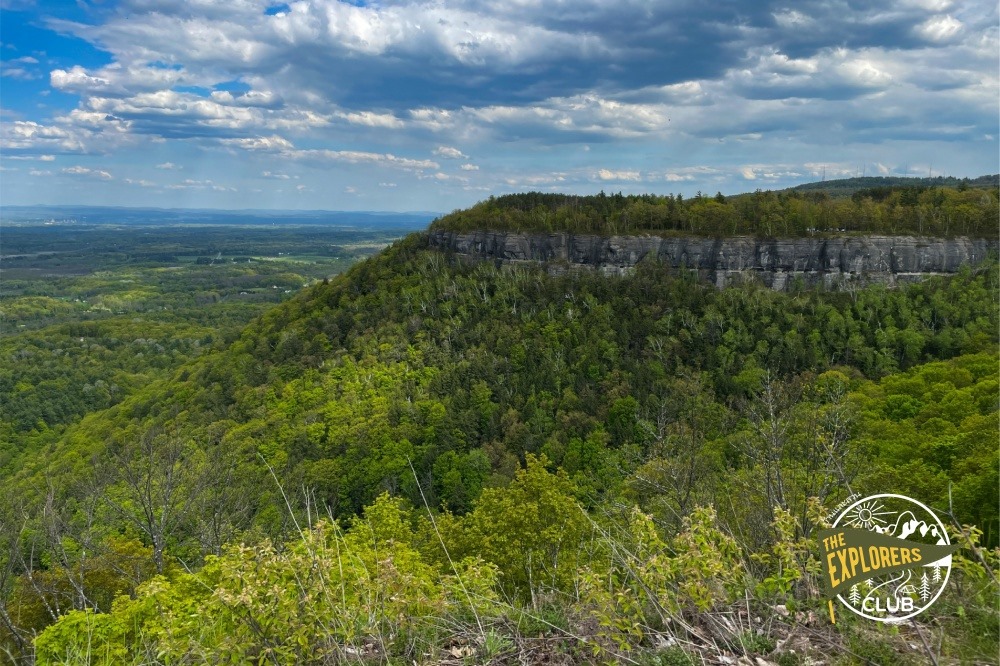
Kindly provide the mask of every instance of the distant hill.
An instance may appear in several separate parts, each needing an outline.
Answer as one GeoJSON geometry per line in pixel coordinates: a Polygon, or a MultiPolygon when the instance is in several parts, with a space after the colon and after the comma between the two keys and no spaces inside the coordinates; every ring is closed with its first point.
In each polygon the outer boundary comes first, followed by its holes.
{"type": "Polygon", "coordinates": [[[830,180],[802,184],[788,189],[790,191],[823,191],[835,196],[850,196],[860,190],[871,188],[925,188],[938,187],[962,189],[973,188],[995,188],[1000,186],[1000,174],[979,176],[975,178],[935,177],[928,178],[912,177],[864,177],[830,180]]]}
{"type": "Polygon", "coordinates": [[[146,225],[190,224],[211,225],[325,225],[369,228],[415,230],[423,229],[439,213],[431,212],[336,211],[316,210],[269,210],[257,209],[235,210],[207,209],[178,209],[63,205],[57,206],[5,206],[0,209],[0,218],[5,223],[36,223],[51,220],[64,223],[146,225]]]}
{"type": "Polygon", "coordinates": [[[731,196],[698,194],[694,197],[652,194],[632,195],[598,193],[587,196],[531,192],[492,197],[466,210],[455,211],[433,222],[432,231],[564,232],[605,236],[628,235],[673,235],[723,237],[740,235],[767,238],[825,235],[898,235],[996,238],[1000,193],[995,175],[973,179],[861,178],[813,183],[779,191],[761,191],[731,196]]]}

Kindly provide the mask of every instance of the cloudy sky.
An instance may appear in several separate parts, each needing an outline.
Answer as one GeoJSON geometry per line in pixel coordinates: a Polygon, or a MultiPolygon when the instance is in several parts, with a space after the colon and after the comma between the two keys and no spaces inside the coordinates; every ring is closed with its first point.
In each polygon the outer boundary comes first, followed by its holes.
{"type": "Polygon", "coordinates": [[[509,191],[733,193],[855,175],[980,175],[999,171],[998,5],[992,0],[798,0],[792,1],[616,0],[492,0],[348,2],[311,0],[2,0],[0,196],[5,204],[66,203],[234,208],[301,208],[446,211],[509,191]]]}

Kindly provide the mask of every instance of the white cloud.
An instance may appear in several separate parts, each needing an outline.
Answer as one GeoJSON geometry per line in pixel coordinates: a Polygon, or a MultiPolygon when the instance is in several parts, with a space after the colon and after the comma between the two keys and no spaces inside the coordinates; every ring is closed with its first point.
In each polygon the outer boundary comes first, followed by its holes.
{"type": "Polygon", "coordinates": [[[863,87],[878,88],[884,87],[892,83],[893,77],[875,61],[864,58],[858,58],[843,63],[837,66],[836,70],[842,77],[846,81],[863,87]]]}
{"type": "Polygon", "coordinates": [[[116,62],[94,70],[89,70],[77,64],[68,69],[57,68],[50,72],[50,84],[57,89],[83,95],[109,95],[125,97],[137,93],[163,90],[178,85],[204,85],[209,82],[202,77],[194,76],[183,68],[159,67],[151,66],[143,60],[116,62]]]}
{"type": "Polygon", "coordinates": [[[42,125],[33,121],[18,121],[11,123],[4,123],[2,126],[5,148],[10,149],[15,148],[32,148],[44,143],[56,144],[64,146],[72,141],[71,133],[61,128],[42,125]]]}
{"type": "Polygon", "coordinates": [[[944,43],[952,40],[961,33],[963,26],[962,22],[949,15],[944,16],[936,16],[924,22],[915,29],[918,35],[929,41],[937,43],[944,43]]]}
{"type": "Polygon", "coordinates": [[[75,175],[93,177],[104,180],[112,180],[113,177],[108,171],[93,169],[77,165],[75,166],[61,169],[60,173],[71,175],[75,175]]]}
{"type": "Polygon", "coordinates": [[[823,178],[827,179],[844,178],[852,177],[858,174],[858,165],[840,162],[831,162],[825,163],[807,162],[802,165],[811,178],[823,178]]]}
{"type": "Polygon", "coordinates": [[[596,174],[597,178],[603,181],[639,181],[642,179],[639,171],[627,170],[620,170],[616,171],[605,169],[600,169],[596,174]]]}
{"type": "Polygon", "coordinates": [[[0,76],[10,78],[22,80],[32,80],[40,78],[42,77],[37,73],[21,67],[11,67],[5,65],[0,71],[0,76]]]}
{"type": "Polygon", "coordinates": [[[447,109],[429,108],[419,108],[417,109],[411,109],[409,113],[412,123],[425,129],[438,132],[444,131],[455,127],[457,123],[456,120],[456,114],[447,109]]]}
{"type": "Polygon", "coordinates": [[[190,93],[181,93],[171,90],[159,90],[154,92],[143,92],[123,99],[111,96],[89,97],[87,104],[91,113],[129,120],[134,123],[138,132],[158,134],[171,133],[166,129],[179,126],[191,134],[217,135],[220,130],[244,130],[263,126],[263,110],[258,108],[228,105],[190,93]]]}
{"type": "MultiPolygon", "coordinates": [[[[702,165],[683,167],[676,168],[666,172],[663,175],[663,179],[668,182],[679,182],[712,181],[717,180],[723,177],[723,173],[719,168],[702,165]]],[[[655,174],[649,177],[656,178],[655,174]]]]}
{"type": "Polygon", "coordinates": [[[545,131],[549,133],[572,133],[593,134],[606,137],[624,139],[665,132],[669,130],[671,107],[665,102],[636,103],[612,99],[592,93],[565,97],[553,97],[531,106],[490,106],[478,108],[462,108],[460,124],[479,123],[496,128],[496,132],[517,134],[533,131],[545,131]]]}
{"type": "MultiPolygon", "coordinates": [[[[103,92],[113,87],[110,79],[89,75],[82,66],[74,66],[69,70],[55,69],[50,74],[50,82],[52,87],[69,92],[103,92]]],[[[124,91],[123,87],[117,90],[124,91]]]]}
{"type": "Polygon", "coordinates": [[[411,170],[431,170],[441,167],[436,161],[406,158],[387,153],[379,153],[364,151],[320,149],[296,149],[291,142],[277,135],[269,137],[259,137],[221,140],[221,144],[234,146],[250,151],[257,151],[275,153],[286,159],[320,162],[341,162],[353,164],[372,164],[411,170]]]}
{"type": "Polygon", "coordinates": [[[0,76],[23,80],[33,80],[41,78],[42,74],[31,66],[39,64],[38,60],[31,56],[24,56],[4,61],[0,70],[0,76]]]}
{"type": "MultiPolygon", "coordinates": [[[[1000,35],[993,5],[935,0],[896,0],[876,6],[823,2],[748,4],[737,18],[713,6],[585,0],[576,4],[494,0],[347,2],[332,0],[297,0],[278,16],[268,16],[254,0],[128,0],[84,24],[48,18],[45,27],[86,40],[109,55],[110,64],[86,67],[67,57],[46,68],[39,54],[4,61],[4,75],[25,76],[46,72],[52,89],[80,97],[75,109],[53,111],[54,97],[36,111],[4,112],[0,133],[6,159],[73,154],[102,155],[100,165],[119,176],[146,157],[166,171],[198,154],[198,178],[290,180],[288,174],[323,169],[333,194],[353,178],[360,195],[385,186],[365,168],[384,167],[413,174],[396,176],[400,206],[409,197],[451,196],[451,187],[427,188],[417,178],[447,182],[473,175],[477,187],[561,187],[590,192],[603,182],[678,184],[712,190],[745,185],[746,176],[767,184],[810,175],[817,156],[848,168],[867,159],[870,165],[915,164],[928,158],[995,171],[995,143],[983,143],[982,136],[995,136],[1000,85],[996,61],[1000,35]],[[114,162],[121,151],[131,151],[126,162],[114,162]],[[714,167],[691,166],[708,159],[714,167]]],[[[196,195],[229,187],[202,180],[177,184],[196,195]]],[[[444,209],[467,201],[440,198],[431,203],[444,209]]],[[[322,202],[321,187],[309,201],[322,202]]]]}
{"type": "Polygon", "coordinates": [[[167,170],[178,170],[183,168],[169,161],[156,165],[156,169],[167,170]]]}
{"type": "Polygon", "coordinates": [[[459,150],[453,147],[443,146],[438,146],[433,152],[434,155],[449,159],[467,159],[467,156],[465,155],[459,150]]]}
{"type": "Polygon", "coordinates": [[[261,137],[233,139],[223,139],[221,143],[239,147],[251,151],[266,151],[266,152],[290,150],[294,148],[293,144],[286,139],[277,135],[273,135],[269,137],[261,137]]]}
{"type": "Polygon", "coordinates": [[[273,92],[265,91],[252,90],[245,93],[234,96],[230,91],[213,91],[210,96],[212,100],[222,105],[247,107],[276,108],[280,107],[283,103],[280,97],[273,92]]]}
{"type": "Polygon", "coordinates": [[[325,149],[312,149],[288,151],[285,155],[297,159],[344,162],[354,164],[368,163],[383,166],[390,166],[408,170],[435,169],[440,167],[439,163],[429,160],[421,160],[399,157],[392,154],[375,153],[363,151],[341,151],[325,149]]]}
{"type": "Polygon", "coordinates": [[[338,112],[336,116],[352,124],[378,128],[396,129],[404,127],[404,122],[392,114],[376,113],[369,111],[361,111],[363,112],[346,113],[338,112]]]}
{"type": "Polygon", "coordinates": [[[515,188],[532,187],[530,188],[546,186],[554,187],[568,182],[570,178],[568,173],[564,172],[552,172],[550,173],[528,174],[522,174],[505,178],[503,182],[509,186],[515,188]]]}
{"type": "Polygon", "coordinates": [[[759,180],[773,183],[782,180],[789,180],[805,178],[808,174],[799,167],[782,163],[778,164],[756,164],[746,165],[738,169],[739,175],[745,180],[759,180]]]}
{"type": "Polygon", "coordinates": [[[772,14],[775,20],[782,28],[800,29],[815,25],[815,20],[808,16],[798,11],[791,9],[786,9],[772,14]]]}
{"type": "Polygon", "coordinates": [[[663,102],[673,105],[690,106],[701,105],[709,103],[710,99],[706,89],[700,81],[687,81],[659,87],[656,91],[663,102]]]}

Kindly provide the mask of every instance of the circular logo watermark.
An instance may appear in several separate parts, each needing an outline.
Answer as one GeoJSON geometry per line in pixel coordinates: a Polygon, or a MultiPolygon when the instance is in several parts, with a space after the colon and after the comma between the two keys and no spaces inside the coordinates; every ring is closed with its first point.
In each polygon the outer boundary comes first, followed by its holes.
{"type": "Polygon", "coordinates": [[[880,622],[900,622],[923,612],[937,600],[946,585],[951,569],[951,553],[958,548],[951,545],[943,523],[926,505],[909,497],[896,494],[877,494],[854,501],[841,510],[833,522],[833,527],[818,534],[823,554],[824,580],[828,596],[837,598],[846,608],[863,617],[880,622]]]}

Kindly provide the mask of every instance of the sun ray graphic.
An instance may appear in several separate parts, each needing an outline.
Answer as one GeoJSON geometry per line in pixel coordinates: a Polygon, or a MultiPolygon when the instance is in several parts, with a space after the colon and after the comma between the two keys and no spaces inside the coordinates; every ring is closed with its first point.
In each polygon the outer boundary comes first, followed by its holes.
{"type": "Polygon", "coordinates": [[[859,505],[846,516],[848,524],[853,527],[858,527],[868,530],[879,529],[888,523],[880,516],[889,516],[894,515],[894,512],[885,510],[885,505],[876,500],[872,500],[859,505]]]}

